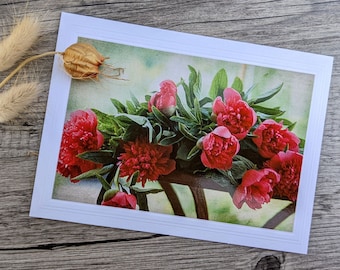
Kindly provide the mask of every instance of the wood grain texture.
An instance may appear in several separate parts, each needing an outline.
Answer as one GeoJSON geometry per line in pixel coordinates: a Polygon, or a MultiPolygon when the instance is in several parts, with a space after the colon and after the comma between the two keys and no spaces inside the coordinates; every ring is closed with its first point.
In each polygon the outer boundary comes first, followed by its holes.
{"type": "MultiPolygon", "coordinates": [[[[32,218],[28,216],[48,92],[53,58],[45,58],[27,67],[24,71],[28,77],[39,78],[45,89],[36,102],[21,117],[0,126],[0,269],[116,269],[305,269],[339,269],[340,259],[340,202],[339,198],[340,188],[340,133],[339,126],[340,114],[339,110],[340,68],[340,2],[336,0],[287,0],[283,1],[265,0],[219,0],[203,1],[197,0],[175,1],[137,0],[125,1],[103,0],[63,0],[57,1],[47,0],[0,0],[0,38],[4,37],[13,26],[15,19],[32,12],[40,16],[43,26],[43,33],[38,43],[28,54],[33,54],[54,50],[61,11],[63,11],[184,32],[255,43],[334,56],[335,60],[322,150],[314,208],[309,251],[309,255],[300,255],[159,235],[32,218]]],[[[5,78],[5,73],[0,73],[0,79],[5,78]]]]}

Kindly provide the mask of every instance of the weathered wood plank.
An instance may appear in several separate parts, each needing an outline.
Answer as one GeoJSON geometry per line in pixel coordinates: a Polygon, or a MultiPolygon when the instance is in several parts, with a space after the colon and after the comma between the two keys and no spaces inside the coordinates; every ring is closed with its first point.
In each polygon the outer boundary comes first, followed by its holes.
{"type": "MultiPolygon", "coordinates": [[[[4,37],[13,25],[13,17],[18,18],[27,13],[34,12],[40,16],[43,24],[43,34],[38,43],[28,54],[54,50],[59,22],[60,12],[64,11],[173,30],[243,41],[335,56],[335,61],[319,173],[314,209],[309,252],[307,256],[165,236],[160,236],[146,233],[97,227],[63,222],[29,218],[28,216],[41,134],[47,98],[52,65],[52,58],[43,59],[25,69],[26,74],[40,80],[44,90],[37,101],[19,118],[0,126],[0,269],[79,269],[99,267],[150,269],[164,268],[169,269],[267,269],[260,266],[262,262],[274,268],[278,260],[285,269],[338,269],[339,262],[340,240],[340,204],[338,197],[340,186],[338,179],[340,172],[340,139],[338,102],[340,85],[340,67],[339,63],[340,49],[340,1],[294,0],[279,1],[265,0],[225,1],[221,0],[205,1],[194,0],[169,2],[152,0],[148,1],[80,0],[74,1],[12,0],[0,2],[0,38],[4,37]]],[[[0,73],[0,80],[8,73],[0,73]]]]}

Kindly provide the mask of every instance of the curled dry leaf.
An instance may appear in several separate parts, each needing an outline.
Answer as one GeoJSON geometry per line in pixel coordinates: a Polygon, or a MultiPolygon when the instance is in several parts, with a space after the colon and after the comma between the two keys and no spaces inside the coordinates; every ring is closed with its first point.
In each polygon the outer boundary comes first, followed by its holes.
{"type": "Polygon", "coordinates": [[[23,112],[27,107],[29,105],[34,101],[40,93],[41,89],[40,85],[36,82],[30,82],[28,83],[24,83],[15,85],[10,88],[6,91],[0,93],[0,123],[3,123],[13,119],[23,112]]]}
{"type": "Polygon", "coordinates": [[[12,67],[17,61],[21,59],[24,55],[31,47],[38,38],[40,31],[40,24],[37,18],[32,16],[33,17],[26,16],[14,27],[9,36],[8,36],[0,42],[0,72],[8,69],[12,67]]]}

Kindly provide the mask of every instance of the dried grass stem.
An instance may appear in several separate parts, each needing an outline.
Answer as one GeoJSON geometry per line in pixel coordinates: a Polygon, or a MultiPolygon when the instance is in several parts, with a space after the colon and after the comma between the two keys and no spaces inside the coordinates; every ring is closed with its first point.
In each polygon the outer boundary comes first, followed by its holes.
{"type": "Polygon", "coordinates": [[[26,16],[14,27],[9,36],[8,36],[0,42],[0,72],[8,69],[12,67],[15,63],[21,59],[24,55],[38,39],[40,32],[40,22],[36,17],[32,17],[26,16]]]}
{"type": "Polygon", "coordinates": [[[30,62],[38,59],[43,57],[58,54],[62,54],[62,53],[52,51],[54,52],[47,52],[37,55],[32,56],[26,59],[15,68],[0,84],[0,88],[2,88],[15,74],[21,70],[24,66],[30,62]]]}
{"type": "Polygon", "coordinates": [[[25,110],[33,101],[38,96],[42,89],[39,83],[35,82],[28,83],[23,83],[15,85],[0,94],[0,123],[3,123],[13,119],[25,111],[25,110]]]}

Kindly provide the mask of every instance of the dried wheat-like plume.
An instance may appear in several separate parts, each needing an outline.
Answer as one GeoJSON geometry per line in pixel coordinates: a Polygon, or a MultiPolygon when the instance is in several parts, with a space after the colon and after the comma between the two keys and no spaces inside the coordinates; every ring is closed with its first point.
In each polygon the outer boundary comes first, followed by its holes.
{"type": "Polygon", "coordinates": [[[38,39],[40,31],[40,25],[39,21],[36,17],[32,16],[25,16],[13,29],[10,34],[0,42],[0,72],[6,70],[10,68],[19,60],[23,57],[26,52],[30,49],[34,42],[38,39]]]}
{"type": "Polygon", "coordinates": [[[16,117],[26,109],[28,105],[32,103],[37,97],[41,90],[40,85],[36,82],[29,82],[27,83],[17,84],[13,86],[4,92],[0,93],[0,123],[3,123],[13,119],[16,117]]]}

